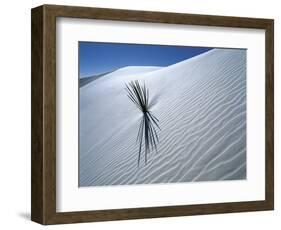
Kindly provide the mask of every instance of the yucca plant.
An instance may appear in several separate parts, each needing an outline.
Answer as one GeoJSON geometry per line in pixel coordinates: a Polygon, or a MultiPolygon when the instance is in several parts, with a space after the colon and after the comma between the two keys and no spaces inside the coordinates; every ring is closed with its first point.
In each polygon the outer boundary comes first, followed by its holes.
{"type": "Polygon", "coordinates": [[[157,153],[157,145],[159,141],[158,135],[156,129],[160,130],[159,124],[159,120],[151,113],[149,105],[149,91],[144,82],[142,87],[137,80],[136,81],[132,81],[128,84],[126,84],[126,89],[128,98],[133,102],[143,115],[138,129],[136,141],[139,143],[138,160],[138,165],[139,167],[141,155],[143,142],[144,143],[145,153],[145,165],[147,162],[147,156],[149,152],[155,150],[157,153]]]}

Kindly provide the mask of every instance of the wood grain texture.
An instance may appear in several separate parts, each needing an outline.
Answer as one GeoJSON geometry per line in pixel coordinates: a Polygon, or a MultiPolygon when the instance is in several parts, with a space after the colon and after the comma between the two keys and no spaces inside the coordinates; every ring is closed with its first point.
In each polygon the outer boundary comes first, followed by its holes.
{"type": "Polygon", "coordinates": [[[31,154],[31,219],[39,223],[43,223],[43,216],[44,218],[43,209],[44,205],[43,200],[43,8],[41,7],[32,11],[32,23],[31,27],[32,39],[31,44],[32,42],[31,50],[32,54],[31,61],[32,67],[31,78],[31,98],[32,102],[31,111],[31,131],[32,135],[31,140],[32,141],[31,148],[32,153],[31,154]]]}
{"type": "Polygon", "coordinates": [[[266,129],[265,138],[265,149],[266,165],[265,169],[266,169],[265,175],[266,181],[266,200],[271,206],[272,209],[274,209],[274,22],[273,20],[269,22],[266,28],[266,53],[265,62],[266,69],[265,78],[266,86],[265,84],[266,97],[265,104],[266,112],[265,131],[266,129]]]}
{"type": "Polygon", "coordinates": [[[225,213],[264,210],[272,210],[274,206],[274,82],[273,71],[274,61],[273,20],[267,19],[246,18],[170,13],[120,10],[82,7],[45,5],[32,9],[32,133],[32,156],[31,160],[32,168],[32,190],[31,220],[43,224],[54,224],[132,219],[206,214],[225,213]],[[266,33],[266,111],[266,147],[265,151],[266,157],[266,199],[262,201],[241,202],[209,204],[142,208],[110,210],[56,213],[56,206],[56,21],[56,17],[68,17],[93,19],[116,20],[139,22],[184,24],[191,25],[214,26],[249,28],[264,29],[266,33]]]}

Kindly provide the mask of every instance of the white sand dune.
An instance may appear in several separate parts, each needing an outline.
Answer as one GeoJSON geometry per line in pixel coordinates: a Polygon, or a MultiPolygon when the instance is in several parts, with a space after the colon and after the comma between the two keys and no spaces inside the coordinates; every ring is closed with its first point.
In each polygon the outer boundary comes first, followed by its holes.
{"type": "Polygon", "coordinates": [[[108,74],[80,88],[80,145],[79,186],[88,186],[119,185],[132,184],[168,183],[199,181],[230,180],[246,179],[246,51],[231,49],[214,49],[203,54],[167,67],[126,67],[108,74]],[[153,151],[148,154],[148,163],[144,163],[144,152],[142,152],[140,165],[137,164],[139,145],[136,140],[139,125],[142,117],[141,113],[129,99],[125,90],[125,84],[133,80],[144,81],[150,92],[150,110],[158,118],[161,129],[158,133],[159,137],[158,152],[153,151]]]}

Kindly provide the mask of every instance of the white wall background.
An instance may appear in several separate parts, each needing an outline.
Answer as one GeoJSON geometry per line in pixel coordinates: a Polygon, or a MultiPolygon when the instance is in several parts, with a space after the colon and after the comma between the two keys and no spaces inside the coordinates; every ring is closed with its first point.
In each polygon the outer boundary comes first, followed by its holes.
{"type": "Polygon", "coordinates": [[[280,76],[281,72],[280,63],[280,57],[281,49],[279,41],[281,40],[281,18],[279,1],[275,0],[252,1],[238,0],[227,1],[223,0],[207,0],[203,1],[195,0],[142,0],[138,1],[122,0],[79,0],[75,1],[57,0],[44,0],[22,1],[10,0],[1,2],[0,13],[0,32],[0,80],[0,132],[1,136],[0,141],[1,154],[0,167],[0,181],[1,185],[0,194],[0,229],[43,229],[44,227],[30,221],[30,99],[30,9],[41,4],[59,4],[89,6],[143,10],[163,11],[220,15],[273,18],[275,19],[275,147],[275,211],[200,216],[122,221],[50,226],[49,229],[114,229],[147,229],[151,228],[168,229],[223,229],[277,229],[281,216],[281,200],[279,195],[281,191],[280,175],[281,171],[280,143],[281,125],[279,117],[281,116],[281,103],[280,76]]]}

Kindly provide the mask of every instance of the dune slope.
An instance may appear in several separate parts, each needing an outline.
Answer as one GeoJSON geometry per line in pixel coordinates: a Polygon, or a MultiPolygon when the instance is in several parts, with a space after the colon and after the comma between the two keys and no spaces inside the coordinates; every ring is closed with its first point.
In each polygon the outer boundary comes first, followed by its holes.
{"type": "Polygon", "coordinates": [[[235,180],[246,178],[246,50],[214,49],[195,57],[167,67],[128,67],[115,71],[95,80],[80,88],[80,119],[79,186],[92,186],[138,184],[187,182],[196,181],[235,180]],[[148,154],[148,163],[144,164],[144,153],[141,157],[140,166],[137,165],[138,151],[137,134],[142,115],[133,103],[128,99],[125,84],[133,80],[138,80],[142,85],[144,81],[150,92],[150,104],[151,112],[158,118],[161,129],[158,133],[159,137],[158,152],[153,151],[148,154]]]}

